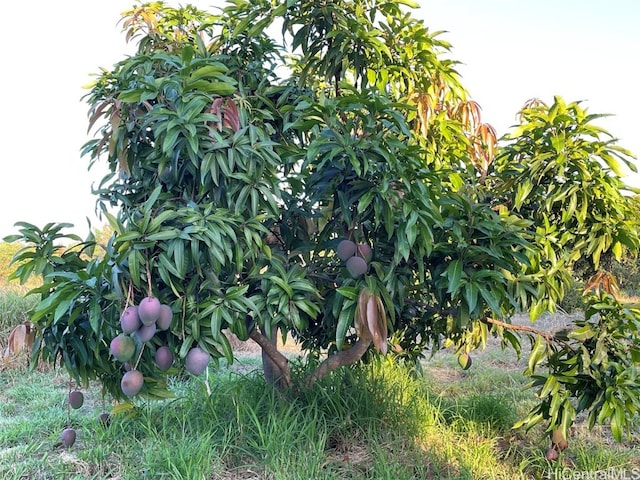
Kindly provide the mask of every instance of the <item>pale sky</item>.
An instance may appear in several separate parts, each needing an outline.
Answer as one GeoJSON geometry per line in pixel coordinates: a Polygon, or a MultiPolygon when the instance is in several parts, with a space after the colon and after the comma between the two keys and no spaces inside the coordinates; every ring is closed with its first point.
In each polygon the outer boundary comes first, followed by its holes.
{"type": "MultiPolygon", "coordinates": [[[[87,91],[82,89],[102,67],[109,68],[133,48],[125,44],[119,24],[120,13],[134,5],[133,0],[67,0],[63,2],[33,0],[27,3],[14,1],[3,4],[3,27],[0,32],[4,53],[0,90],[3,94],[0,122],[0,141],[4,165],[0,174],[0,238],[17,232],[15,221],[27,221],[40,227],[49,222],[67,222],[76,224],[75,232],[85,236],[87,230],[85,217],[91,217],[95,227],[101,225],[93,216],[95,199],[91,194],[91,184],[102,175],[87,172],[88,158],[81,158],[79,152],[87,139],[87,105],[80,99],[87,91]]],[[[640,74],[640,3],[636,0],[420,0],[421,9],[416,12],[432,31],[447,30],[442,38],[454,44],[451,57],[464,63],[459,68],[465,87],[483,108],[483,120],[492,124],[502,136],[514,122],[515,114],[525,101],[535,96],[550,103],[556,93],[570,101],[582,100],[590,113],[608,113],[616,116],[600,120],[599,124],[621,139],[622,146],[640,155],[640,125],[638,121],[640,74]]],[[[223,3],[210,0],[199,0],[190,2],[202,8],[223,3]]],[[[627,177],[629,184],[640,186],[640,176],[627,177]]]]}

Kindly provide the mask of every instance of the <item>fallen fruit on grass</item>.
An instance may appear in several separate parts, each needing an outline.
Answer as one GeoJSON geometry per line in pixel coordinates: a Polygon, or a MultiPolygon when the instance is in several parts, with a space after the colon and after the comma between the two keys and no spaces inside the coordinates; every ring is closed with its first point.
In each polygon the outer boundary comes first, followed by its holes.
{"type": "Polygon", "coordinates": [[[126,396],[131,397],[135,396],[142,388],[144,381],[143,376],[138,370],[132,370],[125,373],[121,381],[121,388],[123,392],[126,396]]]}
{"type": "Polygon", "coordinates": [[[135,352],[135,343],[133,339],[129,336],[124,334],[120,334],[111,341],[110,346],[110,350],[113,356],[118,360],[122,362],[126,362],[132,358],[135,352]]]}
{"type": "Polygon", "coordinates": [[[174,357],[171,349],[167,346],[161,346],[156,350],[155,357],[155,361],[159,368],[163,371],[167,371],[171,366],[173,362],[174,357]]]}
{"type": "Polygon", "coordinates": [[[469,354],[465,353],[463,353],[458,356],[458,362],[462,369],[467,370],[471,367],[472,363],[472,360],[469,354]]]}
{"type": "Polygon", "coordinates": [[[101,425],[106,426],[104,427],[108,426],[111,420],[110,414],[106,413],[107,412],[103,412],[98,415],[98,419],[101,425]]]}
{"type": "Polygon", "coordinates": [[[76,437],[76,432],[74,429],[70,428],[65,428],[62,432],[60,438],[63,447],[65,448],[69,448],[75,443],[76,437]]]}
{"type": "Polygon", "coordinates": [[[161,303],[157,298],[152,296],[148,296],[141,300],[138,306],[138,314],[141,321],[144,325],[149,325],[155,323],[158,319],[160,315],[161,307],[161,303]]]}
{"type": "Polygon", "coordinates": [[[545,453],[545,457],[548,461],[552,462],[557,460],[559,455],[557,450],[553,447],[549,447],[546,451],[545,453]]]}
{"type": "Polygon", "coordinates": [[[368,267],[367,262],[361,257],[357,256],[353,256],[346,261],[346,267],[350,275],[354,278],[358,278],[363,275],[367,271],[368,267]]]}
{"type": "Polygon", "coordinates": [[[208,365],[210,359],[210,355],[199,347],[193,347],[187,354],[185,361],[185,367],[187,371],[195,375],[199,375],[203,373],[206,369],[208,365]]]}
{"type": "Polygon", "coordinates": [[[84,400],[84,396],[83,393],[77,390],[76,390],[69,392],[68,398],[68,402],[71,407],[75,409],[79,409],[83,404],[84,400]]]}

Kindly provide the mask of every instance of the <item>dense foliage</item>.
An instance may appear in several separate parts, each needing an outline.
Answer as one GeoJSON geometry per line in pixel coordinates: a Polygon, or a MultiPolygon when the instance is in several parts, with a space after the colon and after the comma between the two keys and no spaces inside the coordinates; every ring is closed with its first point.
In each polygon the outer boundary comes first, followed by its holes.
{"type": "MultiPolygon", "coordinates": [[[[99,379],[110,394],[123,398],[120,382],[126,367],[144,374],[143,396],[166,396],[166,374],[154,364],[156,350],[167,345],[177,358],[170,375],[196,346],[215,358],[234,359],[226,330],[260,343],[274,380],[292,385],[286,359],[273,344],[278,332],[292,333],[313,356],[329,354],[307,381],[314,382],[336,368],[359,360],[372,349],[415,361],[426,349],[453,344],[462,355],[484,344],[491,333],[520,350],[520,338],[508,321],[517,312],[530,312],[532,320],[555,307],[569,285],[571,266],[581,258],[597,269],[603,254],[620,255],[638,248],[637,228],[620,174],[623,167],[634,168],[631,153],[621,148],[581,105],[554,98],[551,106],[538,101],[524,105],[520,125],[498,142],[495,130],[480,120],[480,107],[467,96],[448,54],[449,45],[412,16],[402,1],[247,2],[238,0],[214,15],[189,6],[175,10],[159,2],[137,6],[123,16],[127,39],[138,39],[138,52],[101,73],[86,98],[97,137],[82,149],[92,164],[106,161],[110,171],[97,189],[98,203],[114,234],[100,246],[92,238],[60,253],[55,244],[64,236],[63,225],[19,225],[21,234],[9,239],[29,241],[36,253],[22,254],[16,276],[43,275],[42,301],[32,314],[41,334],[37,346],[46,358],[61,361],[78,380],[99,379]],[[120,313],[150,296],[172,307],[172,326],[139,343],[129,366],[117,361],[108,353],[111,340],[121,333],[120,313]],[[353,250],[338,248],[344,239],[353,243],[353,250]]],[[[541,388],[540,404],[525,421],[528,426],[547,419],[550,429],[568,429],[578,411],[588,410],[591,423],[611,419],[617,439],[638,408],[637,308],[623,306],[609,293],[586,296],[586,317],[567,338],[531,334],[533,348],[527,372],[541,388]],[[539,374],[542,363],[550,373],[539,374]]]]}

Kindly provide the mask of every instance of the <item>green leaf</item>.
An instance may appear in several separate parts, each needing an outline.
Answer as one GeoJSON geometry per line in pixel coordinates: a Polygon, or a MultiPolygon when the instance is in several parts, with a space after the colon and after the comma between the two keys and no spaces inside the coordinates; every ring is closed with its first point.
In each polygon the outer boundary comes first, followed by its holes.
{"type": "Polygon", "coordinates": [[[222,334],[219,338],[219,342],[220,342],[225,359],[230,366],[233,363],[234,359],[232,347],[226,335],[222,334]]]}
{"type": "Polygon", "coordinates": [[[140,266],[138,262],[138,251],[132,250],[128,256],[128,268],[130,273],[131,279],[135,286],[140,287],[141,282],[140,281],[140,266]]]}
{"type": "Polygon", "coordinates": [[[545,356],[547,349],[547,345],[545,341],[542,336],[538,335],[532,348],[529,356],[528,363],[528,369],[527,374],[531,375],[535,372],[535,367],[540,363],[545,356]]]}
{"type": "Polygon", "coordinates": [[[154,242],[159,241],[164,241],[171,240],[175,239],[179,237],[181,232],[175,228],[172,228],[164,230],[145,236],[146,240],[154,242]]]}
{"type": "Polygon", "coordinates": [[[580,328],[572,330],[569,334],[569,338],[572,338],[577,340],[583,342],[594,337],[596,333],[594,331],[591,325],[588,324],[580,328]]]}
{"type": "Polygon", "coordinates": [[[155,205],[159,197],[162,192],[162,186],[157,186],[150,194],[144,205],[143,212],[145,216],[150,216],[151,212],[155,205]]]}
{"type": "Polygon", "coordinates": [[[473,281],[469,281],[464,284],[464,297],[468,307],[470,313],[476,309],[477,305],[479,290],[477,285],[473,281]]]}
{"type": "Polygon", "coordinates": [[[119,243],[138,240],[139,239],[141,235],[139,232],[135,231],[130,231],[116,236],[116,241],[121,242],[119,243]]]}
{"type": "Polygon", "coordinates": [[[350,301],[345,301],[339,315],[338,320],[336,331],[336,346],[339,352],[342,350],[347,331],[352,324],[353,316],[353,308],[347,307],[354,304],[350,301]]]}
{"type": "Polygon", "coordinates": [[[75,300],[75,297],[69,297],[60,300],[57,304],[55,309],[53,322],[56,323],[64,316],[66,315],[71,305],[75,300]]]}
{"type": "Polygon", "coordinates": [[[228,69],[224,64],[217,62],[216,63],[207,65],[199,68],[192,72],[189,77],[190,80],[195,80],[205,78],[217,78],[221,74],[227,73],[228,69]]]}
{"type": "Polygon", "coordinates": [[[626,423],[625,418],[624,410],[623,406],[616,402],[613,413],[611,417],[610,424],[611,431],[614,438],[617,442],[622,442],[622,438],[623,428],[626,423]]]}
{"type": "MultiPolygon", "coordinates": [[[[447,275],[448,284],[447,293],[451,293],[454,297],[458,291],[460,287],[460,281],[462,276],[463,268],[463,263],[461,259],[454,259],[448,266],[446,271],[447,275]]],[[[470,312],[474,309],[470,307],[470,312]]]]}
{"type": "Polygon", "coordinates": [[[359,288],[355,287],[349,287],[343,286],[336,289],[336,290],[339,294],[348,299],[353,301],[357,301],[358,296],[359,292],[359,288]]]}
{"type": "Polygon", "coordinates": [[[174,127],[167,131],[167,134],[166,134],[162,144],[162,150],[165,155],[169,156],[173,156],[173,154],[176,149],[176,145],[178,138],[182,131],[179,127],[174,127]]]}
{"type": "Polygon", "coordinates": [[[148,228],[149,233],[157,231],[165,221],[170,220],[176,219],[178,217],[178,213],[174,210],[163,210],[150,221],[148,228]]]}
{"type": "Polygon", "coordinates": [[[164,251],[158,257],[160,265],[164,268],[174,276],[178,278],[182,278],[180,271],[167,255],[164,251]]]}
{"type": "Polygon", "coordinates": [[[94,334],[99,335],[101,324],[102,319],[101,314],[101,306],[97,298],[93,298],[91,302],[89,314],[89,322],[91,327],[94,334]]]}
{"type": "Polygon", "coordinates": [[[617,160],[611,155],[607,154],[601,154],[600,157],[615,174],[619,177],[625,176],[622,170],[621,166],[617,160]]]}
{"type": "Polygon", "coordinates": [[[533,189],[533,185],[530,179],[526,179],[520,183],[517,188],[514,203],[514,209],[519,210],[530,194],[533,189]]]}
{"type": "Polygon", "coordinates": [[[460,190],[464,185],[464,181],[462,177],[459,173],[455,172],[449,176],[449,180],[451,183],[453,188],[456,192],[460,190]]]}
{"type": "Polygon", "coordinates": [[[560,389],[561,386],[554,375],[549,375],[544,385],[539,394],[539,398],[543,399],[550,395],[556,394],[560,389]]]}
{"type": "Polygon", "coordinates": [[[183,62],[187,64],[191,62],[193,58],[195,52],[193,47],[192,46],[187,44],[183,47],[181,57],[183,62]]]}
{"type": "Polygon", "coordinates": [[[141,89],[134,89],[125,91],[119,93],[117,98],[121,101],[127,103],[135,103],[140,102],[142,96],[145,91],[141,89]]]}
{"type": "Polygon", "coordinates": [[[541,301],[535,301],[530,305],[529,310],[529,315],[532,322],[538,319],[543,312],[545,311],[545,307],[544,302],[540,300],[541,301]]]}
{"type": "Polygon", "coordinates": [[[198,90],[214,95],[229,96],[235,93],[237,89],[236,86],[225,82],[213,81],[197,80],[189,85],[190,88],[194,90],[198,90]]]}
{"type": "Polygon", "coordinates": [[[290,286],[285,280],[274,275],[270,277],[270,280],[281,288],[287,294],[289,298],[293,297],[294,292],[293,291],[293,290],[290,286]]]}

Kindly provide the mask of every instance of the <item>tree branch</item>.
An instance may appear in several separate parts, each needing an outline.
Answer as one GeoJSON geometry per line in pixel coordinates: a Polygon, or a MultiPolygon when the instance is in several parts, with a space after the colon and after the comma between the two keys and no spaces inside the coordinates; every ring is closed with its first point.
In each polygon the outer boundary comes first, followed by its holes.
{"type": "Polygon", "coordinates": [[[529,326],[521,325],[516,325],[487,317],[486,319],[487,323],[493,324],[510,330],[517,331],[523,331],[536,334],[544,338],[547,343],[552,343],[558,340],[554,335],[548,332],[542,331],[529,326]]]}
{"type": "Polygon", "coordinates": [[[370,335],[366,334],[357,340],[349,349],[338,352],[326,358],[305,380],[305,386],[310,387],[331,372],[342,366],[349,365],[354,363],[360,360],[372,342],[370,335]]]}
{"type": "Polygon", "coordinates": [[[292,382],[291,377],[288,359],[278,350],[276,345],[274,344],[256,328],[255,328],[250,332],[249,337],[257,343],[261,347],[263,352],[267,355],[280,370],[282,376],[279,380],[284,387],[288,388],[292,386],[292,382]]]}

